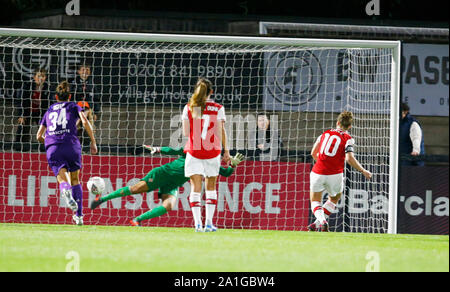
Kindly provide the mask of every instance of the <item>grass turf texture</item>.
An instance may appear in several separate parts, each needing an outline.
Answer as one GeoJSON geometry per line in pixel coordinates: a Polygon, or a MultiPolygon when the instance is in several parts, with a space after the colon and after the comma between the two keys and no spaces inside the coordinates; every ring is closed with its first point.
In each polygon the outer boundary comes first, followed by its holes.
{"type": "Polygon", "coordinates": [[[247,230],[220,230],[215,233],[195,233],[191,228],[171,228],[87,226],[11,224],[0,224],[0,271],[66,271],[66,267],[74,259],[69,252],[74,251],[79,255],[79,271],[151,271],[174,272],[202,271],[219,272],[324,271],[365,271],[370,259],[365,258],[372,251],[378,253],[380,271],[449,271],[449,236],[357,234],[349,233],[319,233],[247,230]]]}

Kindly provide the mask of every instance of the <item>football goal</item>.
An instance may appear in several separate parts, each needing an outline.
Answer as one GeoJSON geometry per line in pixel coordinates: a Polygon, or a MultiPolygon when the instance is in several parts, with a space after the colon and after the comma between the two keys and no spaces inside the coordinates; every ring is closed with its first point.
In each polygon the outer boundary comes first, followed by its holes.
{"type": "MultiPolygon", "coordinates": [[[[86,102],[92,111],[99,154],[94,156],[84,153],[81,180],[84,192],[84,224],[124,225],[132,218],[160,204],[157,190],[144,194],[115,199],[92,211],[87,206],[93,198],[85,186],[90,176],[104,177],[107,192],[136,182],[151,170],[176,158],[157,154],[151,155],[141,145],[183,147],[185,142],[181,129],[181,114],[199,77],[207,77],[214,85],[213,99],[225,106],[231,154],[243,153],[247,158],[230,177],[219,179],[216,224],[219,228],[237,228],[288,230],[305,230],[312,219],[309,200],[309,175],[313,163],[310,152],[314,142],[321,133],[335,126],[337,117],[343,109],[353,112],[355,119],[350,132],[355,141],[355,156],[374,176],[369,182],[359,173],[348,167],[345,172],[345,190],[337,209],[330,219],[330,230],[349,232],[396,233],[398,162],[398,141],[400,65],[400,42],[349,40],[123,33],[10,29],[0,28],[0,222],[45,223],[71,224],[70,211],[60,197],[55,178],[47,165],[45,152],[35,139],[40,114],[38,110],[47,97],[52,104],[57,83],[67,79],[71,83],[72,101],[86,102]],[[44,69],[48,86],[36,96],[34,77],[38,69],[44,69]]],[[[189,205],[189,182],[179,189],[175,210],[146,223],[150,226],[193,227],[193,221],[189,205]]]]}

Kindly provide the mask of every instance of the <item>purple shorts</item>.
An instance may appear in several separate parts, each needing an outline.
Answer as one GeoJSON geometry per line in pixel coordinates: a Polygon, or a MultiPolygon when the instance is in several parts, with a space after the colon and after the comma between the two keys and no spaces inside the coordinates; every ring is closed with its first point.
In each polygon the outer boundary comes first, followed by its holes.
{"type": "Polygon", "coordinates": [[[81,151],[81,146],[74,144],[62,143],[64,144],[56,144],[48,146],[46,150],[46,154],[48,163],[56,177],[62,168],[66,168],[68,172],[73,172],[78,170],[82,168],[81,151]]]}

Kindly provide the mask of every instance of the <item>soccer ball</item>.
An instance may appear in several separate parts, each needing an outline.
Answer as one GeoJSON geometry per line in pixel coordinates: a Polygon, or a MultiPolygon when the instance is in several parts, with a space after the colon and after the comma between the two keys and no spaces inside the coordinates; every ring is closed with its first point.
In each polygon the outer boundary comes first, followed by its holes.
{"type": "Polygon", "coordinates": [[[97,195],[101,195],[104,192],[105,188],[105,184],[104,180],[100,177],[91,177],[87,183],[87,187],[89,191],[93,194],[97,195]]]}

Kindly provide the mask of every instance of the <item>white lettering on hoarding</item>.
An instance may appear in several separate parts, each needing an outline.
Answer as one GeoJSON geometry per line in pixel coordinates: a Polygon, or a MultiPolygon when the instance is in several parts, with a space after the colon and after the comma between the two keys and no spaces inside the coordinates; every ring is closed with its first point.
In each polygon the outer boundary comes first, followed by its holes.
{"type": "Polygon", "coordinates": [[[17,199],[16,196],[16,183],[17,179],[16,175],[10,175],[8,179],[8,205],[11,206],[23,206],[24,204],[23,200],[17,199]]]}
{"type": "Polygon", "coordinates": [[[402,100],[410,106],[412,115],[437,116],[448,116],[449,110],[449,72],[450,68],[449,61],[449,45],[420,44],[403,44],[402,67],[403,85],[402,96],[402,100]]]}
{"type": "Polygon", "coordinates": [[[407,197],[403,196],[400,196],[399,201],[404,203],[404,207],[406,212],[411,216],[418,216],[422,215],[429,216],[436,216],[440,217],[445,216],[449,216],[449,197],[438,197],[433,202],[432,191],[428,189],[425,193],[425,201],[422,196],[416,195],[412,195],[407,197]]]}
{"type": "MultiPolygon", "coordinates": [[[[282,188],[282,183],[270,183],[262,184],[258,182],[241,183],[237,182],[230,183],[226,182],[218,182],[218,213],[227,210],[233,213],[244,211],[253,214],[258,214],[263,212],[267,214],[279,214],[283,211],[276,205],[281,201],[280,192],[282,188]],[[261,197],[255,200],[252,197],[255,192],[261,194],[261,197]]],[[[376,215],[388,214],[388,198],[381,194],[374,195],[370,198],[370,193],[365,190],[350,189],[348,196],[348,212],[352,214],[360,214],[368,212],[376,215]]],[[[400,201],[405,203],[405,207],[408,213],[414,216],[425,213],[425,215],[448,216],[449,210],[448,198],[440,197],[432,201],[430,190],[425,201],[417,196],[410,196],[406,202],[404,196],[400,197],[400,201]]],[[[50,196],[56,195],[58,186],[56,178],[52,176],[40,176],[40,187],[36,187],[36,176],[31,175],[27,177],[26,206],[30,207],[35,206],[35,199],[36,190],[39,189],[39,207],[48,207],[48,201],[50,196]]],[[[162,203],[160,199],[155,197],[157,193],[153,191],[146,194],[146,199],[142,194],[132,195],[133,199],[122,200],[121,196],[99,206],[103,209],[111,208],[116,209],[138,210],[144,208],[154,208],[162,203]]],[[[17,195],[17,175],[9,175],[8,180],[8,206],[25,206],[25,199],[17,195]]],[[[190,185],[187,181],[180,190],[174,210],[190,211],[189,199],[190,185]]],[[[117,177],[114,186],[110,178],[105,177],[105,195],[123,187],[123,179],[117,177]]],[[[66,208],[66,201],[59,198],[59,207],[66,208]]],[[[134,184],[140,179],[134,178],[127,182],[128,187],[134,184]]],[[[89,192],[89,204],[96,196],[89,192]]],[[[342,208],[344,203],[340,202],[338,208],[342,208]]]]}
{"type": "Polygon", "coordinates": [[[154,191],[150,191],[152,192],[148,192],[146,198],[147,196],[147,200],[146,201],[149,208],[149,209],[153,209],[157,207],[162,205],[162,200],[160,199],[158,199],[158,203],[155,203],[155,195],[154,191]]]}
{"type": "Polygon", "coordinates": [[[184,191],[181,193],[180,191],[177,197],[177,202],[173,210],[178,210],[179,203],[181,202],[182,208],[185,211],[189,211],[190,209],[189,197],[190,191],[190,185],[187,181],[183,186],[184,191]]]}
{"type": "Polygon", "coordinates": [[[281,211],[279,207],[274,207],[274,202],[279,202],[280,200],[280,196],[278,195],[273,195],[273,191],[277,190],[278,192],[281,188],[281,184],[279,183],[275,183],[277,184],[266,184],[266,196],[265,209],[265,213],[270,214],[280,214],[281,211]]]}
{"type": "MultiPolygon", "coordinates": [[[[21,47],[14,48],[12,52],[13,59],[12,61],[15,71],[24,76],[33,77],[35,68],[41,68],[46,69],[48,73],[52,64],[52,53],[48,50],[43,50],[37,51],[32,49],[24,48],[29,42],[31,44],[34,40],[31,38],[26,38],[20,42],[21,47]]],[[[57,55],[53,55],[53,57],[57,57],[58,61],[59,73],[59,78],[73,78],[76,74],[76,70],[73,69],[76,65],[80,63],[81,55],[76,53],[71,53],[66,50],[59,50],[57,55]]],[[[0,73],[6,76],[4,68],[0,63],[0,73]]],[[[78,41],[72,40],[70,42],[70,46],[76,45],[78,41]]],[[[65,45],[68,41],[63,40],[61,44],[65,45]]]]}
{"type": "Polygon", "coordinates": [[[48,200],[49,196],[57,194],[56,193],[56,189],[50,188],[49,183],[56,184],[57,182],[56,177],[50,176],[43,176],[41,177],[40,186],[40,193],[39,198],[40,196],[39,205],[41,207],[47,207],[48,205],[48,200]]]}
{"type": "Polygon", "coordinates": [[[348,212],[354,214],[362,214],[368,212],[370,212],[375,215],[380,214],[388,214],[389,203],[388,198],[384,195],[378,194],[380,195],[375,195],[369,199],[369,195],[372,195],[368,191],[359,189],[350,189],[348,196],[348,212]]]}
{"type": "MultiPolygon", "coordinates": [[[[49,71],[52,57],[51,53],[44,53],[42,50],[38,53],[29,53],[30,49],[16,47],[13,50],[13,65],[16,71],[23,75],[29,77],[33,77],[35,68],[43,68],[49,71]]],[[[25,46],[29,42],[33,42],[33,38],[27,38],[20,42],[20,45],[25,46]]]]}
{"type": "Polygon", "coordinates": [[[35,197],[36,187],[35,185],[36,181],[36,177],[31,175],[29,177],[28,175],[27,200],[27,206],[31,206],[30,207],[35,205],[35,197]]]}
{"type": "Polygon", "coordinates": [[[219,182],[218,193],[218,203],[217,208],[218,212],[223,212],[224,210],[224,203],[227,202],[228,207],[229,211],[234,213],[239,211],[239,185],[241,185],[237,182],[233,182],[233,194],[231,195],[229,188],[229,186],[227,182],[219,182]]]}

